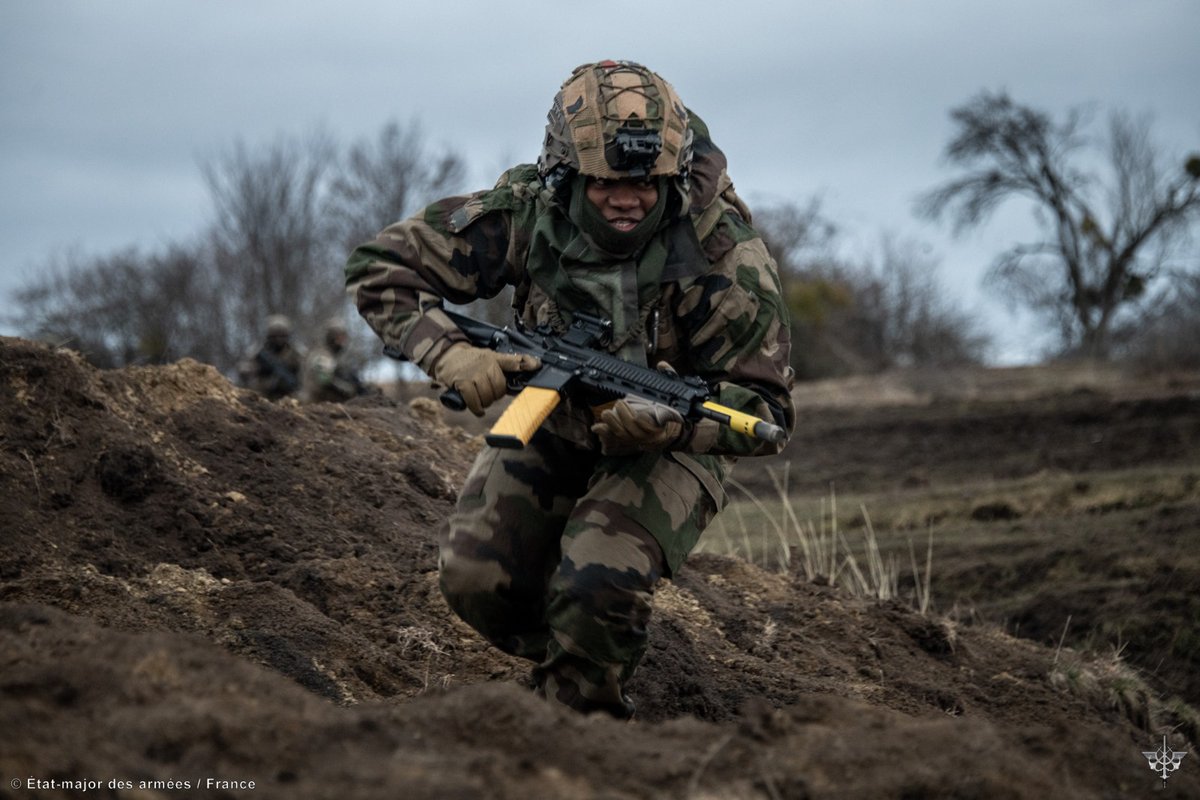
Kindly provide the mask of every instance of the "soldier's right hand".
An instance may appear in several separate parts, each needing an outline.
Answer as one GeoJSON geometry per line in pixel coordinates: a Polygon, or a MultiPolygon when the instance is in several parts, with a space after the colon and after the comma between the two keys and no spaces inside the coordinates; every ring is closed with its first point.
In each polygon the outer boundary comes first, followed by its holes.
{"type": "Polygon", "coordinates": [[[504,373],[535,370],[540,367],[540,360],[534,356],[522,354],[501,353],[460,342],[450,347],[433,366],[433,377],[436,381],[456,390],[461,394],[468,409],[477,416],[482,416],[486,408],[506,394],[507,380],[504,373]]]}

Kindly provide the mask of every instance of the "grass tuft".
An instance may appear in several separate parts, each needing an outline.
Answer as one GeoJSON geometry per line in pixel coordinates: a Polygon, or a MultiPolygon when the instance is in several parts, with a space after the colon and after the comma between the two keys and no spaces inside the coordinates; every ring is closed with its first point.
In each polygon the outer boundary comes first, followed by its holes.
{"type": "MultiPolygon", "coordinates": [[[[809,582],[842,587],[854,595],[882,601],[900,598],[900,564],[895,555],[884,556],[873,523],[865,505],[860,504],[859,509],[863,522],[861,543],[854,547],[839,526],[837,493],[832,485],[827,497],[821,497],[819,519],[803,519],[796,509],[789,491],[789,464],[781,470],[767,469],[776,497],[765,499],[732,478],[728,483],[741,497],[716,519],[696,550],[736,556],[767,569],[800,572],[809,582]]],[[[923,614],[930,613],[933,533],[930,525],[923,572],[919,567],[911,539],[908,544],[914,586],[912,604],[923,614]]]]}

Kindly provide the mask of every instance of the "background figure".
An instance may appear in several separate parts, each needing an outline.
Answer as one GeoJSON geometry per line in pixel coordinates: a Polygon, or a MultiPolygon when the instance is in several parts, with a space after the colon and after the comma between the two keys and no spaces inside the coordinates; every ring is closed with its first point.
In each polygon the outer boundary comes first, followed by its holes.
{"type": "Polygon", "coordinates": [[[266,340],[257,351],[252,351],[239,363],[238,370],[242,385],[258,392],[273,401],[293,394],[299,389],[303,355],[291,342],[291,322],[286,316],[277,314],[267,317],[266,340]]]}
{"type": "Polygon", "coordinates": [[[341,402],[366,393],[367,389],[359,377],[355,368],[347,362],[349,354],[347,347],[349,336],[345,322],[339,318],[333,318],[326,323],[322,340],[305,358],[302,379],[302,399],[306,402],[341,402]]]}

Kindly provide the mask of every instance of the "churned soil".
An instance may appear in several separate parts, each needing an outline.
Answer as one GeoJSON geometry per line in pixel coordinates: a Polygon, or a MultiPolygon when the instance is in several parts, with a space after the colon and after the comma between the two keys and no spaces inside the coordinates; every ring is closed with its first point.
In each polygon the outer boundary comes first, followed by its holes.
{"type": "MultiPolygon", "coordinates": [[[[948,613],[921,614],[908,603],[860,599],[791,571],[769,571],[728,556],[698,554],[657,595],[651,648],[629,689],[639,709],[634,723],[574,715],[545,704],[525,689],[529,666],[491,650],[448,611],[436,587],[436,540],[481,437],[447,421],[436,401],[364,398],[345,405],[266,402],[196,361],[99,372],[68,351],[3,337],[0,347],[0,797],[685,798],[1066,798],[1143,796],[1162,786],[1142,754],[1162,742],[1189,753],[1196,741],[1194,711],[1119,659],[1088,655],[948,613]]],[[[783,455],[815,482],[871,480],[939,482],[945,469],[960,475],[949,441],[984,442],[997,469],[1020,472],[1014,449],[1050,458],[1142,462],[1153,454],[1132,449],[1169,417],[1171,430],[1196,432],[1197,401],[1182,395],[1164,405],[1143,408],[1103,395],[1058,412],[1035,401],[991,434],[950,411],[805,409],[805,431],[783,455]],[[1073,425],[1094,426],[1113,438],[1100,457],[1071,438],[1060,448],[1049,436],[1073,425]],[[847,424],[878,438],[868,468],[847,463],[854,455],[847,424]],[[911,460],[918,449],[950,457],[911,460]]],[[[1200,796],[1200,771],[1192,754],[1166,785],[1177,796],[1200,796]]],[[[1168,516],[1195,545],[1196,504],[1172,499],[1168,516]]],[[[1170,434],[1154,444],[1168,460],[1188,457],[1170,434]]]]}

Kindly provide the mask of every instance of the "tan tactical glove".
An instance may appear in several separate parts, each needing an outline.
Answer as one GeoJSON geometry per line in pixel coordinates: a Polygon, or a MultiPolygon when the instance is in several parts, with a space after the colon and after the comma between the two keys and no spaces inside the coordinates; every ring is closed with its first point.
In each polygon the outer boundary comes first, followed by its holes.
{"type": "Polygon", "coordinates": [[[432,377],[438,382],[456,390],[462,395],[468,409],[477,416],[482,416],[486,408],[506,394],[507,386],[505,372],[531,371],[540,367],[540,360],[533,356],[522,354],[499,353],[460,342],[450,347],[434,364],[432,377]]]}
{"type": "Polygon", "coordinates": [[[666,450],[680,440],[685,431],[685,421],[681,414],[670,407],[635,397],[629,397],[618,401],[600,415],[600,419],[591,429],[599,438],[602,451],[605,455],[627,455],[641,452],[666,450]]]}

